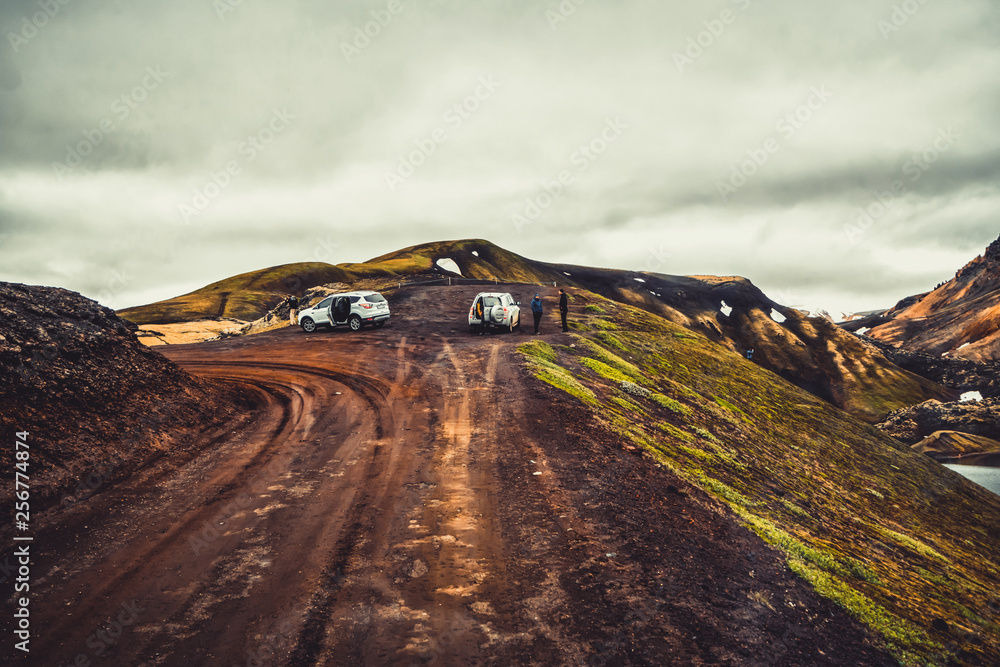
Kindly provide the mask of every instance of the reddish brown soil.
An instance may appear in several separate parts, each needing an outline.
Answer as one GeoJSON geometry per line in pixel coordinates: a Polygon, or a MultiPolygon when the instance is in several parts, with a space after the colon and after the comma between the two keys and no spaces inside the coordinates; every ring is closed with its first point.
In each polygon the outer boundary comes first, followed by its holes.
{"type": "MultiPolygon", "coordinates": [[[[304,332],[293,330],[159,350],[197,376],[234,382],[256,407],[237,418],[226,432],[205,434],[203,455],[183,462],[164,457],[133,477],[69,508],[55,508],[38,520],[31,665],[69,665],[80,653],[97,665],[512,665],[890,665],[895,661],[872,645],[863,629],[793,576],[779,556],[736,522],[728,511],[622,444],[574,401],[524,375],[514,347],[531,333],[472,337],[463,322],[476,287],[411,288],[390,296],[394,318],[384,330],[304,332]],[[136,620],[115,637],[96,634],[134,600],[136,620]]],[[[560,344],[551,291],[543,337],[560,344]]],[[[513,285],[510,289],[526,305],[529,290],[513,285]]]]}

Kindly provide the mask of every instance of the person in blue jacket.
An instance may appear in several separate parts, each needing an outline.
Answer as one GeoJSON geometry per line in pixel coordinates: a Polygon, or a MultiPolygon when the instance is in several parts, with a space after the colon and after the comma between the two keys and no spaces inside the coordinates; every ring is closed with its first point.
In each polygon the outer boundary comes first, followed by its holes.
{"type": "Polygon", "coordinates": [[[543,308],[540,294],[536,294],[534,298],[530,303],[534,321],[534,333],[536,336],[539,332],[539,327],[543,312],[543,308]]]}

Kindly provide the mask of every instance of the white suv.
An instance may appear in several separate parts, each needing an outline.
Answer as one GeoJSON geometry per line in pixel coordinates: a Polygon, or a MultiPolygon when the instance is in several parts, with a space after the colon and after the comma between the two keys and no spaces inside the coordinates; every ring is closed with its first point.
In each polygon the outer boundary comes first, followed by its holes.
{"type": "Polygon", "coordinates": [[[357,291],[331,295],[323,299],[317,304],[300,312],[298,316],[298,324],[307,332],[313,332],[320,326],[334,327],[346,325],[353,331],[359,331],[366,323],[378,328],[383,327],[390,317],[390,311],[388,303],[382,295],[373,291],[357,291]]]}
{"type": "Polygon", "coordinates": [[[475,298],[469,312],[469,326],[472,333],[483,332],[488,329],[500,329],[512,332],[521,325],[519,304],[509,293],[480,293],[475,298]]]}

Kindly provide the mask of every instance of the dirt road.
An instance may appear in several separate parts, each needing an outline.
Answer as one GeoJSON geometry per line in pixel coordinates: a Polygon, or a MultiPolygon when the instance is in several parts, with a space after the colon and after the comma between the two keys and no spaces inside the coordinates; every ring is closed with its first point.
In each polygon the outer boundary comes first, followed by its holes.
{"type": "MultiPolygon", "coordinates": [[[[391,298],[394,319],[383,330],[302,332],[295,330],[159,350],[196,375],[234,384],[258,406],[221,432],[205,432],[202,455],[185,462],[166,459],[86,501],[47,513],[37,534],[35,629],[31,663],[119,665],[700,664],[891,664],[854,623],[795,579],[779,559],[714,503],[636,454],[624,452],[615,438],[570,401],[524,376],[513,348],[530,333],[472,337],[463,324],[475,287],[409,288],[391,298]]],[[[546,341],[567,344],[552,311],[542,328],[546,341]]],[[[526,306],[531,295],[524,287],[509,287],[526,306]]]]}

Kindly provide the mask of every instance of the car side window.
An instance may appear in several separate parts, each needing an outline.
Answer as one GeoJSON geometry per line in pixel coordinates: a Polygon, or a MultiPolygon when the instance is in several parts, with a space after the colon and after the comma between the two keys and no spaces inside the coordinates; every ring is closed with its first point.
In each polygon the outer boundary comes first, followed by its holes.
{"type": "Polygon", "coordinates": [[[322,301],[318,304],[317,308],[328,308],[331,303],[333,299],[333,297],[328,297],[322,301]]]}
{"type": "Polygon", "coordinates": [[[351,304],[355,304],[359,301],[361,297],[357,296],[351,296],[350,299],[351,304]]]}

